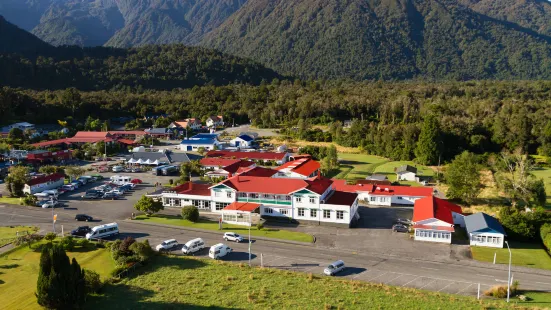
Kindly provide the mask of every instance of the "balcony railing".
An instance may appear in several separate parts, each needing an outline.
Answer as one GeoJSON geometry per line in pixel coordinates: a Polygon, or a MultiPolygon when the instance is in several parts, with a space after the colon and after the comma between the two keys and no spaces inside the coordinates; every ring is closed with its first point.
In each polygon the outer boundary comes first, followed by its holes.
{"type": "Polygon", "coordinates": [[[291,205],[292,203],[291,201],[287,200],[268,199],[264,198],[254,198],[242,197],[238,197],[237,200],[239,202],[251,202],[265,204],[287,205],[291,205]]]}

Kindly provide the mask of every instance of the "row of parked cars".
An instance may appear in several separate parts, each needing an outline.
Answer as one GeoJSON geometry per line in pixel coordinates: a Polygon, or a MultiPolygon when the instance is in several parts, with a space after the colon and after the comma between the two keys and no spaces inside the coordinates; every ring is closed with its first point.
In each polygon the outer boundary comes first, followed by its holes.
{"type": "MultiPolygon", "coordinates": [[[[187,242],[183,245],[181,250],[183,254],[188,255],[192,254],[205,248],[205,243],[203,239],[199,238],[195,238],[187,242]]],[[[225,256],[233,251],[230,247],[222,243],[218,243],[210,247],[209,252],[209,257],[213,259],[218,259],[225,256]]],[[[170,239],[164,241],[160,244],[156,246],[156,250],[160,252],[167,252],[172,250],[178,246],[179,244],[176,239],[170,239]]],[[[229,241],[241,242],[244,240],[243,237],[238,234],[231,232],[226,232],[223,237],[224,240],[229,241]]]]}
{"type": "Polygon", "coordinates": [[[113,200],[118,199],[128,192],[134,189],[136,185],[135,183],[127,183],[120,185],[115,184],[111,183],[106,183],[96,187],[87,191],[82,195],[81,199],[109,199],[113,200]]]}
{"type": "Polygon", "coordinates": [[[39,199],[35,205],[45,208],[54,208],[60,206],[61,204],[58,200],[59,196],[67,192],[73,191],[86,184],[97,181],[103,179],[103,177],[98,175],[99,176],[83,176],[73,181],[58,188],[54,189],[46,190],[40,193],[33,194],[39,199]]]}

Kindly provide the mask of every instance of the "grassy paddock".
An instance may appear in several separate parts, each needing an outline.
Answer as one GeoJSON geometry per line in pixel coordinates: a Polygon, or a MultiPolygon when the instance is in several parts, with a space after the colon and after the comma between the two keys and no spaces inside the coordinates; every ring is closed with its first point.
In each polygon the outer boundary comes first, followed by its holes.
{"type": "Polygon", "coordinates": [[[339,153],[338,157],[340,161],[340,165],[338,173],[333,177],[340,179],[347,179],[351,180],[360,179],[365,179],[366,177],[371,175],[376,167],[388,161],[388,159],[378,156],[373,155],[361,154],[339,153]]]}
{"type": "MultiPolygon", "coordinates": [[[[38,268],[40,256],[40,247],[45,241],[33,245],[31,250],[26,245],[8,253],[0,255],[0,308],[5,309],[42,309],[36,302],[36,298],[34,294],[36,290],[36,283],[38,276],[38,268]]],[[[74,257],[83,268],[89,269],[98,272],[103,279],[106,279],[115,266],[109,252],[105,249],[96,249],[92,247],[89,249],[82,249],[77,247],[74,252],[67,252],[70,259],[74,257]]]]}
{"type": "Polygon", "coordinates": [[[502,309],[510,306],[500,301],[479,301],[472,297],[461,296],[388,286],[301,273],[271,269],[251,268],[243,264],[239,265],[210,260],[170,256],[158,256],[154,261],[138,271],[140,274],[104,288],[104,294],[91,297],[85,308],[92,309],[175,309],[189,308],[200,309],[206,308],[219,309],[502,309]]]}
{"type": "Polygon", "coordinates": [[[541,167],[534,171],[532,171],[533,175],[537,178],[541,179],[544,181],[547,197],[547,203],[546,207],[547,209],[551,209],[551,168],[547,167],[541,167]]]}
{"type": "MultiPolygon", "coordinates": [[[[137,216],[135,220],[140,221],[162,224],[202,229],[219,231],[219,225],[217,222],[201,219],[196,223],[187,220],[183,220],[181,217],[164,215],[155,215],[148,217],[144,215],[137,216]]],[[[266,237],[286,240],[306,242],[313,242],[313,238],[312,235],[300,232],[267,228],[259,230],[254,225],[251,229],[251,236],[266,237]]],[[[221,232],[226,232],[230,231],[238,233],[245,236],[248,235],[249,227],[228,224],[224,223],[221,232]]]]}
{"type": "MultiPolygon", "coordinates": [[[[551,259],[540,243],[516,242],[509,242],[511,248],[512,256],[512,264],[514,265],[528,267],[551,270],[551,259]]],[[[494,253],[497,253],[496,263],[501,264],[508,264],[509,260],[509,253],[506,247],[502,249],[472,246],[471,250],[473,258],[480,261],[493,262],[494,257],[494,253]]]]}
{"type": "MultiPolygon", "coordinates": [[[[411,161],[391,161],[378,166],[375,168],[374,172],[378,174],[383,174],[387,176],[390,181],[396,181],[396,176],[395,169],[400,166],[405,165],[415,166],[418,170],[418,175],[423,176],[433,176],[434,172],[431,168],[421,165],[415,163],[411,161]]],[[[408,185],[420,185],[416,182],[412,182],[408,185]]],[[[402,183],[408,183],[407,181],[402,183]]]]}
{"type": "Polygon", "coordinates": [[[0,204],[3,203],[16,205],[20,205],[21,201],[21,198],[4,197],[0,197],[0,204]]]}

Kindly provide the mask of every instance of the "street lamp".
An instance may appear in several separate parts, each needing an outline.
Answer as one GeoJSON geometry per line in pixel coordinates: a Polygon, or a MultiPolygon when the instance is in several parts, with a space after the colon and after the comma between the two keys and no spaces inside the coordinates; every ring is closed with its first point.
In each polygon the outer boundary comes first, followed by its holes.
{"type": "Polygon", "coordinates": [[[507,303],[509,302],[510,296],[511,275],[511,266],[512,254],[509,245],[507,241],[505,241],[505,245],[506,244],[510,255],[509,256],[509,267],[508,271],[507,294],[507,303]]]}
{"type": "Polygon", "coordinates": [[[248,239],[249,245],[248,244],[249,258],[249,268],[251,265],[251,235],[252,217],[252,212],[250,212],[249,215],[249,235],[248,239]]]}

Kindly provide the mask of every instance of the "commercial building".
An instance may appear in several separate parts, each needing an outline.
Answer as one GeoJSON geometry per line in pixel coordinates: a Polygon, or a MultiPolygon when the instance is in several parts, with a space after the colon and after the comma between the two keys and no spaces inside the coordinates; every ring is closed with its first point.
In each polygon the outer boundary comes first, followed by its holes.
{"type": "Polygon", "coordinates": [[[451,237],[453,232],[455,231],[454,224],[458,224],[453,218],[462,218],[458,216],[454,216],[454,214],[462,215],[461,207],[443,199],[436,198],[431,196],[419,199],[415,201],[413,217],[414,240],[444,243],[451,243],[451,237]]]}
{"type": "Polygon", "coordinates": [[[344,180],[333,179],[335,186],[338,190],[359,194],[359,200],[363,200],[372,205],[388,206],[397,205],[414,205],[416,200],[426,197],[431,197],[433,194],[433,189],[429,187],[391,186],[393,185],[379,184],[365,184],[361,183],[355,184],[349,184],[344,180]]]}
{"type": "Polygon", "coordinates": [[[216,157],[221,158],[225,158],[247,160],[251,160],[267,162],[272,161],[279,165],[283,164],[289,160],[289,153],[285,152],[280,153],[270,152],[246,152],[223,150],[215,150],[209,151],[206,155],[206,157],[211,158],[216,157]]]}
{"type": "Polygon", "coordinates": [[[278,171],[277,177],[290,178],[298,178],[303,179],[310,178],[314,177],[320,173],[320,163],[310,158],[299,158],[299,159],[292,161],[286,163],[274,169],[278,171]]]}
{"type": "Polygon", "coordinates": [[[485,213],[477,213],[465,217],[465,223],[471,246],[483,246],[488,247],[503,248],[504,240],[506,236],[506,233],[501,224],[493,217],[485,213]]]}
{"type": "Polygon", "coordinates": [[[45,191],[46,190],[54,189],[63,186],[65,176],[59,173],[55,173],[49,175],[37,177],[30,179],[24,186],[23,193],[28,194],[33,194],[45,191]]]}

